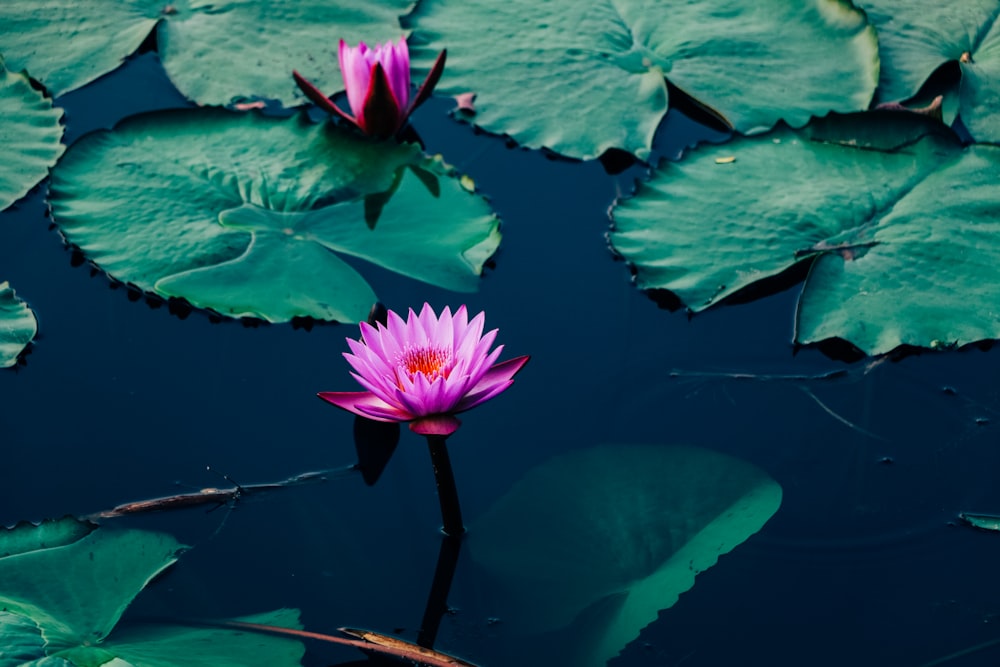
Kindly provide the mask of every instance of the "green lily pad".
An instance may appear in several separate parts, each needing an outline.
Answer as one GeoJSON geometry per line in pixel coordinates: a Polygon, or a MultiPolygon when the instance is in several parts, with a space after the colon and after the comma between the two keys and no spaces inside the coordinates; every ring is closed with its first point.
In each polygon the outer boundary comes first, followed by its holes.
{"type": "Polygon", "coordinates": [[[43,549],[67,545],[77,541],[96,529],[95,524],[68,516],[61,519],[47,520],[37,524],[22,522],[11,528],[0,529],[0,558],[43,549]]]}
{"type": "Polygon", "coordinates": [[[49,169],[64,151],[61,141],[63,127],[60,122],[62,111],[52,107],[51,100],[33,88],[25,75],[9,71],[5,66],[4,60],[0,57],[0,143],[4,148],[4,157],[0,164],[0,210],[5,209],[26,194],[30,189],[47,176],[49,169]]]}
{"type": "MultiPolygon", "coordinates": [[[[188,627],[176,625],[134,625],[123,631],[117,631],[108,639],[106,648],[126,664],[138,667],[220,667],[279,667],[300,665],[305,649],[302,643],[293,639],[235,629],[207,627],[188,627]]],[[[296,629],[301,629],[298,610],[283,609],[234,619],[238,621],[296,629]]]]}
{"type": "Polygon", "coordinates": [[[0,368],[7,368],[15,365],[20,354],[37,333],[37,322],[34,314],[26,304],[18,298],[8,282],[0,282],[0,368]]]}
{"type": "Polygon", "coordinates": [[[904,101],[913,97],[936,69],[947,62],[957,62],[961,69],[961,80],[959,84],[959,113],[973,137],[984,142],[1000,142],[1000,29],[997,19],[1000,14],[1000,0],[970,0],[957,3],[942,3],[931,0],[864,0],[856,4],[864,9],[877,30],[882,61],[878,96],[884,101],[904,101]]]}
{"type": "Polygon", "coordinates": [[[992,278],[1000,265],[1000,223],[996,216],[1000,201],[994,179],[1000,164],[1000,147],[980,145],[963,149],[953,135],[938,124],[907,112],[876,112],[826,119],[797,132],[785,128],[771,134],[698,149],[678,163],[666,165],[630,199],[619,202],[613,210],[614,228],[610,238],[614,249],[634,265],[640,288],[672,290],[691,311],[700,311],[754,283],[777,275],[801,261],[814,261],[801,293],[796,320],[795,342],[806,344],[839,337],[870,354],[883,354],[900,345],[940,348],[1000,337],[1000,312],[991,305],[1000,302],[1000,281],[992,278]]]}
{"type": "Polygon", "coordinates": [[[113,277],[164,297],[182,297],[196,306],[234,317],[251,316],[275,322],[306,316],[324,320],[361,321],[377,298],[360,274],[336,253],[362,259],[415,279],[460,292],[476,291],[484,264],[499,246],[499,223],[483,198],[469,191],[468,184],[438,158],[425,158],[418,146],[369,140],[351,129],[330,124],[311,124],[304,115],[283,119],[211,109],[151,113],[128,119],[113,130],[91,134],[75,144],[53,172],[50,198],[54,220],[68,241],[113,277]]]}
{"type": "Polygon", "coordinates": [[[846,112],[867,108],[877,83],[878,58],[875,34],[862,13],[843,0],[791,3],[780,0],[713,0],[679,3],[632,0],[585,2],[562,0],[541,3],[531,0],[451,2],[424,0],[405,21],[414,28],[410,51],[415,68],[428,70],[439,50],[448,47],[448,64],[437,91],[452,94],[476,92],[474,123],[491,132],[508,134],[525,147],[545,147],[570,157],[590,159],[615,146],[645,159],[668,104],[665,78],[723,115],[741,133],[757,132],[772,127],[780,118],[796,126],[832,110],[846,112]],[[490,39],[482,39],[488,26],[490,39]]]}
{"type": "MultiPolygon", "coordinates": [[[[305,649],[297,640],[217,627],[195,627],[152,625],[134,626],[111,633],[125,609],[150,580],[173,563],[182,546],[168,535],[146,531],[95,529],[93,524],[68,518],[35,525],[24,523],[0,533],[0,575],[0,667],[87,667],[101,665],[112,667],[207,667],[225,664],[238,667],[299,665],[305,649]]],[[[298,628],[298,611],[281,610],[237,620],[298,628]]]]}
{"type": "MultiPolygon", "coordinates": [[[[53,545],[0,558],[0,608],[29,618],[40,627],[50,653],[102,640],[110,632],[128,605],[153,577],[174,562],[181,545],[168,535],[144,531],[98,530],[86,533],[74,540],[74,536],[85,531],[63,527],[53,545]]],[[[19,531],[33,531],[31,524],[21,524],[10,532],[8,538],[20,544],[26,538],[16,537],[19,531]]]]}
{"type": "Polygon", "coordinates": [[[291,71],[297,68],[314,80],[335,82],[341,87],[336,48],[338,38],[375,42],[398,38],[402,32],[398,17],[411,9],[414,0],[349,0],[332,3],[321,0],[128,0],[109,2],[104,0],[6,0],[0,4],[0,25],[4,26],[0,47],[15,69],[25,68],[55,95],[71,91],[117,68],[128,55],[134,53],[154,28],[161,59],[170,78],[184,95],[202,105],[223,105],[251,98],[274,99],[289,107],[305,101],[291,78],[291,71]]]}
{"type": "Polygon", "coordinates": [[[562,628],[599,607],[604,621],[580,638],[575,633],[564,662],[580,667],[602,667],[682,593],[693,587],[696,574],[716,564],[717,560],[758,531],[779,508],[782,493],[779,485],[757,467],[711,450],[679,446],[607,445],[563,455],[533,469],[470,527],[468,539],[472,557],[496,579],[493,599],[499,616],[516,630],[540,633],[562,628]]]}

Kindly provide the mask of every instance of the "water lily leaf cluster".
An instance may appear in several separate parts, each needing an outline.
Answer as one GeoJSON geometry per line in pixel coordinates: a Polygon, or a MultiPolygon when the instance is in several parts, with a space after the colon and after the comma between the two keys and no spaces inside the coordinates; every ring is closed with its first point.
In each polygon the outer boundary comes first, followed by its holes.
{"type": "Polygon", "coordinates": [[[806,344],[841,338],[866,354],[883,354],[903,345],[943,349],[1000,337],[1000,315],[994,305],[998,296],[991,277],[998,255],[996,211],[1000,203],[993,191],[999,150],[988,142],[967,147],[940,120],[959,118],[974,140],[993,142],[1000,136],[1000,1],[978,0],[955,7],[922,1],[871,0],[860,3],[878,32],[882,67],[876,99],[890,109],[818,119],[799,131],[782,124],[765,136],[736,136],[727,144],[699,147],[677,163],[661,165],[633,196],[614,205],[611,247],[631,263],[637,285],[650,290],[669,290],[693,313],[708,308],[756,284],[780,285],[794,266],[809,268],[795,317],[795,342],[806,344]],[[926,102],[931,94],[946,97],[943,113],[940,100],[914,114],[905,110],[926,102]],[[960,75],[951,82],[941,68],[950,63],[960,75]]]}
{"type": "MultiPolygon", "coordinates": [[[[560,645],[561,662],[586,667],[602,666],[695,583],[695,576],[758,531],[779,508],[783,491],[773,479],[753,465],[711,450],[681,446],[634,445],[606,445],[565,454],[529,471],[512,489],[471,526],[468,539],[473,558],[491,576],[498,615],[517,632],[536,634],[558,630],[572,624],[584,624],[587,631],[574,631],[574,646],[560,645]]],[[[519,641],[518,664],[531,658],[519,641]]]]}
{"type": "Polygon", "coordinates": [[[0,210],[7,208],[48,175],[48,171],[63,152],[64,148],[61,142],[63,127],[60,122],[62,111],[53,107],[50,99],[32,87],[26,75],[9,70],[0,56],[0,144],[4,148],[3,159],[0,163],[0,210]]]}
{"type": "Polygon", "coordinates": [[[948,4],[925,0],[864,0],[856,4],[864,9],[878,32],[882,65],[879,86],[879,99],[884,102],[904,102],[917,95],[937,69],[948,63],[957,65],[960,75],[957,85],[958,110],[965,125],[977,141],[1000,142],[1000,26],[996,20],[1000,15],[1000,0],[975,0],[948,4]]]}
{"type": "Polygon", "coordinates": [[[298,317],[343,321],[364,320],[376,298],[373,290],[344,256],[364,260],[410,277],[459,292],[475,291],[484,264],[500,244],[499,222],[483,198],[475,194],[438,158],[425,157],[417,145],[371,141],[350,129],[330,124],[313,124],[303,115],[282,119],[218,109],[150,113],[128,119],[114,129],[92,134],[75,143],[53,172],[50,201],[54,220],[67,240],[113,277],[166,298],[177,297],[230,317],[252,316],[276,323],[298,317]]]}
{"type": "Polygon", "coordinates": [[[226,105],[255,98],[274,100],[288,107],[304,102],[289,74],[295,68],[309,64],[309,70],[320,81],[340,82],[335,46],[336,36],[347,35],[372,42],[400,37],[399,16],[411,10],[413,0],[349,0],[333,3],[317,0],[128,0],[110,3],[105,0],[6,0],[0,4],[0,25],[4,26],[0,49],[13,69],[24,69],[56,96],[75,89],[117,68],[127,56],[135,52],[151,33],[155,33],[157,49],[169,77],[185,96],[202,105],[226,105]]]}
{"type": "Polygon", "coordinates": [[[7,368],[17,364],[17,358],[37,333],[37,323],[34,313],[22,300],[18,298],[8,282],[0,282],[0,368],[7,368]]]}
{"type": "Polygon", "coordinates": [[[813,262],[800,295],[794,339],[803,344],[834,338],[846,339],[868,354],[881,354],[902,345],[941,347],[1000,337],[1000,282],[991,278],[1000,262],[1000,223],[995,214],[1000,208],[994,177],[1000,167],[1000,148],[986,145],[963,147],[949,129],[915,114],[888,111],[829,118],[801,130],[781,129],[765,136],[734,139],[731,143],[702,148],[679,162],[665,165],[629,199],[621,201],[613,211],[612,247],[632,262],[641,288],[670,290],[696,313],[759,281],[777,276],[799,262],[813,262]]]}
{"type": "Polygon", "coordinates": [[[711,0],[683,3],[636,0],[586,2],[515,0],[509,2],[424,0],[405,21],[415,29],[410,41],[414,62],[426,70],[442,47],[448,49],[448,66],[437,90],[454,94],[475,92],[475,124],[489,131],[509,135],[528,148],[544,147],[573,158],[594,158],[613,146],[644,158],[649,154],[654,133],[669,106],[667,80],[714,109],[740,132],[763,131],[782,119],[794,125],[804,124],[811,116],[866,109],[877,84],[878,57],[875,33],[861,12],[843,0],[815,0],[791,3],[774,0],[711,0]],[[484,25],[490,26],[490,39],[483,40],[484,25]]]}
{"type": "MultiPolygon", "coordinates": [[[[223,629],[157,625],[135,626],[121,632],[113,630],[131,601],[156,575],[174,563],[182,546],[168,535],[148,531],[97,529],[94,525],[69,517],[36,525],[25,523],[0,532],[0,661],[0,667],[61,667],[111,664],[118,666],[164,667],[226,665],[239,667],[257,665],[293,666],[299,664],[305,648],[298,641],[223,629]]],[[[244,619],[296,628],[298,612],[283,610],[244,619]]]]}

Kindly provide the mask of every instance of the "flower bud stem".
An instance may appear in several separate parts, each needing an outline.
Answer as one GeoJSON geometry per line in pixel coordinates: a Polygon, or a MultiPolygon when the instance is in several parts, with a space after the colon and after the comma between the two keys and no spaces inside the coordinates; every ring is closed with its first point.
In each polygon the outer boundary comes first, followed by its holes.
{"type": "Polygon", "coordinates": [[[446,436],[436,435],[426,435],[427,439],[438,493],[443,523],[443,532],[449,536],[459,536],[465,532],[452,468],[446,445],[446,436]]]}

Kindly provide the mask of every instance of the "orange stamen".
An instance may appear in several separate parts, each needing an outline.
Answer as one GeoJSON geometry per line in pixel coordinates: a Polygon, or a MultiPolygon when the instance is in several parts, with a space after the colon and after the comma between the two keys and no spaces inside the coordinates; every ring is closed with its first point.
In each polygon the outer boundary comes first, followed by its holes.
{"type": "Polygon", "coordinates": [[[408,348],[399,356],[398,365],[411,379],[415,373],[420,372],[431,382],[438,377],[448,377],[451,369],[451,355],[444,350],[437,348],[408,348]]]}

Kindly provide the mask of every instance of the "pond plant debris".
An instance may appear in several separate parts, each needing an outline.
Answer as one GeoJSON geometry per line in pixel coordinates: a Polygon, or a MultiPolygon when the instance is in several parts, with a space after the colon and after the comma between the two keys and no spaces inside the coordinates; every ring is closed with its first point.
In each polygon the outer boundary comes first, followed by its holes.
{"type": "Polygon", "coordinates": [[[362,630],[344,627],[337,629],[342,633],[352,637],[351,639],[291,628],[240,621],[225,621],[218,624],[222,627],[240,628],[263,633],[284,635],[356,647],[368,653],[375,653],[405,659],[415,664],[430,667],[477,667],[477,665],[448,654],[389,635],[368,630],[362,630]]]}
{"type": "Polygon", "coordinates": [[[277,482],[253,484],[242,486],[236,483],[227,475],[222,476],[235,486],[224,488],[205,488],[195,492],[184,493],[125,503],[107,510],[88,515],[83,518],[90,520],[119,517],[137,514],[165,511],[207,505],[212,505],[209,511],[225,505],[234,504],[246,496],[252,494],[306,484],[326,481],[331,476],[340,476],[352,472],[357,466],[350,466],[319,471],[314,471],[298,474],[277,482]]]}

